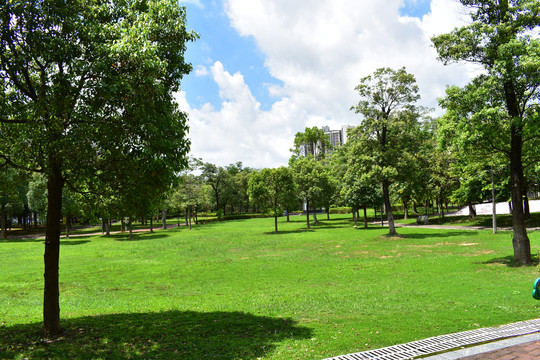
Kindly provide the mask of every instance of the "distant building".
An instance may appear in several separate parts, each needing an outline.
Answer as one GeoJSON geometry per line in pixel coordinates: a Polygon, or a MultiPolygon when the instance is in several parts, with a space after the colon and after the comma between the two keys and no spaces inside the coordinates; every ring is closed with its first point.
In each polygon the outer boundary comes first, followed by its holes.
{"type": "MultiPolygon", "coordinates": [[[[331,130],[329,126],[323,126],[322,129],[325,134],[329,137],[329,141],[333,148],[339,147],[347,142],[347,130],[354,128],[354,126],[348,125],[344,125],[338,130],[331,130]]],[[[323,150],[325,154],[326,153],[331,153],[332,151],[328,149],[321,149],[321,145],[319,141],[314,148],[316,149],[312,149],[312,144],[302,144],[300,147],[300,154],[305,157],[309,154],[315,154],[315,156],[319,155],[323,150]]]]}
{"type": "Polygon", "coordinates": [[[347,138],[347,133],[348,129],[350,129],[354,128],[353,126],[349,125],[342,125],[341,129],[337,130],[330,130],[329,126],[323,126],[322,129],[324,133],[328,135],[330,143],[334,149],[335,148],[338,147],[346,143],[348,136],[347,138]]]}

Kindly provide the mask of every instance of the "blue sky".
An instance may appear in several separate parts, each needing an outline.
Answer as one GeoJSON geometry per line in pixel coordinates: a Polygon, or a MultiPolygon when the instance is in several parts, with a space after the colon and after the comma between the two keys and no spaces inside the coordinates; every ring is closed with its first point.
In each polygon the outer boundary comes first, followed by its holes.
{"type": "Polygon", "coordinates": [[[424,15],[428,14],[430,11],[431,0],[417,0],[415,1],[405,1],[403,7],[400,7],[399,11],[401,16],[407,16],[416,17],[421,19],[424,15]]]}
{"type": "MultiPolygon", "coordinates": [[[[273,99],[268,96],[267,84],[281,84],[278,80],[271,76],[264,64],[264,54],[258,49],[253,37],[241,36],[230,26],[230,22],[224,10],[224,5],[222,1],[202,1],[203,6],[192,4],[186,4],[188,15],[188,28],[194,30],[200,35],[200,39],[189,46],[186,55],[187,61],[192,63],[196,69],[202,66],[208,67],[219,60],[229,72],[234,73],[241,72],[245,81],[259,101],[263,109],[270,109],[273,99]]],[[[189,103],[196,106],[200,106],[207,102],[211,103],[217,107],[221,103],[218,86],[211,78],[203,77],[187,76],[183,83],[189,103]]]]}
{"type": "Polygon", "coordinates": [[[178,98],[182,108],[189,113],[193,156],[221,165],[242,161],[245,165],[258,168],[286,165],[294,134],[306,127],[328,125],[334,129],[346,124],[357,125],[360,120],[348,109],[359,100],[353,91],[360,78],[383,66],[398,68],[404,66],[415,75],[422,92],[422,105],[435,107],[447,84],[462,84],[469,78],[465,67],[444,67],[438,63],[429,39],[433,34],[447,32],[459,23],[460,12],[454,0],[386,0],[378,2],[366,0],[190,0],[182,2],[187,10],[188,28],[199,33],[200,39],[188,45],[186,60],[192,63],[194,71],[184,78],[178,98]]]}

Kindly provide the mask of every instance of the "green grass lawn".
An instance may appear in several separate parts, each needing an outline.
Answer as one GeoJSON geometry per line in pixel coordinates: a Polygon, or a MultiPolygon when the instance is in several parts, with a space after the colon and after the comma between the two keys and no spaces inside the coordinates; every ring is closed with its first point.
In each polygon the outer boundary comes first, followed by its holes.
{"type": "MultiPolygon", "coordinates": [[[[195,227],[190,231],[185,228],[135,235],[131,242],[127,234],[62,239],[60,271],[61,291],[61,314],[67,335],[53,341],[41,341],[43,240],[0,240],[0,359],[44,358],[122,359],[318,359],[402,343],[437,335],[537,318],[540,303],[531,297],[533,281],[539,276],[537,267],[511,267],[512,248],[510,232],[475,231],[398,228],[399,237],[388,238],[384,228],[353,229],[349,215],[333,215],[330,221],[320,215],[321,224],[306,230],[304,217],[292,217],[290,224],[280,217],[280,234],[273,234],[273,218],[215,222],[195,227]]],[[[539,234],[531,231],[530,236],[534,255],[540,250],[539,234]]]]}

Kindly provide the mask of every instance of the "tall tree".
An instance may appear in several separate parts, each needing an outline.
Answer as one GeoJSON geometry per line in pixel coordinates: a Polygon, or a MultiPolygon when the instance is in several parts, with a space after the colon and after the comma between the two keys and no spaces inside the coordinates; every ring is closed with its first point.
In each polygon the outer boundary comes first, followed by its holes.
{"type": "Polygon", "coordinates": [[[361,79],[360,83],[356,88],[361,98],[358,104],[350,109],[363,116],[362,123],[354,132],[356,139],[364,144],[360,148],[359,155],[363,152],[364,145],[370,149],[369,153],[365,155],[365,159],[370,161],[373,170],[378,172],[376,177],[381,181],[384,202],[387,214],[390,235],[396,234],[390,198],[390,183],[397,175],[396,166],[391,162],[403,156],[400,147],[399,135],[406,134],[406,127],[417,120],[414,104],[420,97],[414,76],[406,72],[405,68],[395,70],[388,68],[380,68],[371,75],[361,79]]]}
{"type": "Polygon", "coordinates": [[[44,332],[46,336],[61,334],[58,272],[63,185],[91,190],[96,183],[120,181],[124,175],[139,177],[142,163],[150,176],[159,181],[171,176],[185,164],[185,155],[188,150],[186,115],[178,110],[173,97],[183,75],[192,68],[183,60],[187,41],[195,40],[196,34],[186,31],[185,9],[172,0],[112,1],[89,1],[76,0],[60,1],[45,0],[28,2],[4,2],[0,7],[0,88],[0,163],[31,171],[44,173],[47,178],[48,200],[44,263],[44,332]]]}
{"type": "Polygon", "coordinates": [[[299,132],[295,135],[294,144],[295,148],[290,150],[297,156],[311,156],[316,159],[320,159],[325,157],[325,153],[332,148],[328,135],[323,132],[323,130],[313,126],[312,128],[306,127],[304,132],[299,132]]]}
{"type": "Polygon", "coordinates": [[[322,163],[316,160],[311,156],[296,158],[293,157],[290,162],[299,196],[299,197],[305,201],[306,209],[306,214],[307,228],[310,229],[310,208],[314,209],[313,218],[314,216],[314,222],[317,223],[316,212],[317,205],[321,205],[326,191],[335,191],[332,187],[327,185],[332,181],[329,178],[328,170],[322,163]]]}
{"type": "Polygon", "coordinates": [[[269,209],[274,218],[274,225],[275,233],[278,233],[278,217],[282,215],[284,209],[291,199],[295,197],[296,193],[295,185],[293,175],[290,169],[286,167],[271,169],[264,169],[260,171],[252,173],[249,183],[248,191],[251,199],[262,205],[264,209],[269,209]]]}
{"type": "Polygon", "coordinates": [[[226,187],[226,182],[230,174],[223,167],[208,163],[204,163],[201,168],[202,172],[201,176],[207,184],[212,187],[216,205],[216,210],[220,210],[222,205],[224,194],[224,190],[226,187]]]}
{"type": "MultiPolygon", "coordinates": [[[[495,99],[484,104],[479,103],[471,117],[462,117],[464,121],[479,125],[483,120],[485,127],[477,126],[476,134],[481,138],[503,139],[502,144],[499,140],[493,142],[503,146],[493,146],[494,150],[505,153],[509,161],[511,175],[514,261],[521,264],[530,264],[532,260],[530,250],[530,241],[527,234],[523,205],[524,191],[524,156],[530,148],[536,146],[540,135],[540,117],[538,113],[537,104],[540,94],[540,55],[538,51],[540,47],[540,39],[530,36],[537,31],[540,24],[540,5],[539,1],[519,0],[461,0],[461,3],[471,9],[471,16],[473,21],[470,25],[458,28],[449,33],[431,38],[443,63],[464,61],[479,64],[487,71],[487,75],[483,76],[476,80],[476,86],[467,86],[462,94],[467,101],[480,95],[484,97],[488,96],[480,91],[492,91],[500,100],[495,99]]],[[[463,99],[455,99],[454,103],[460,103],[463,99]]]]}

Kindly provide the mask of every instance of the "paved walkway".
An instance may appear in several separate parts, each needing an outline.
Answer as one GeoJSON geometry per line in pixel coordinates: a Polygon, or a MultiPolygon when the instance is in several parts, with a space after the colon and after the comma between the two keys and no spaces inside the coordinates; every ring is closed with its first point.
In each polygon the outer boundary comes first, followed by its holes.
{"type": "Polygon", "coordinates": [[[519,359],[526,360],[540,359],[540,334],[534,334],[525,336],[499,341],[443,354],[423,358],[423,360],[507,360],[519,359]]]}
{"type": "Polygon", "coordinates": [[[540,359],[540,318],[507,324],[496,327],[489,327],[476,329],[450,334],[441,335],[425,339],[418,340],[403,344],[394,345],[383,348],[337,356],[325,360],[407,360],[411,359],[440,360],[450,360],[465,359],[469,360],[486,359],[494,360],[531,359],[540,359]]]}

